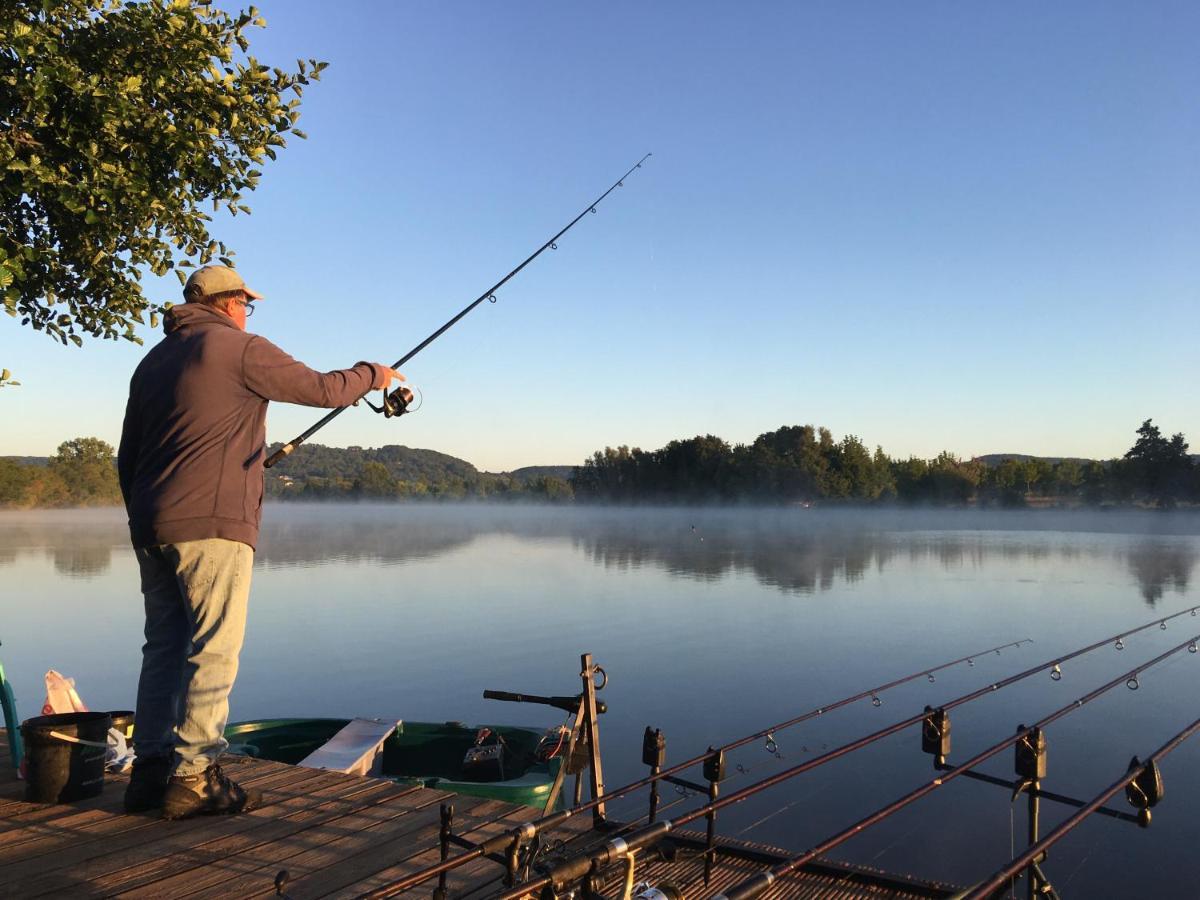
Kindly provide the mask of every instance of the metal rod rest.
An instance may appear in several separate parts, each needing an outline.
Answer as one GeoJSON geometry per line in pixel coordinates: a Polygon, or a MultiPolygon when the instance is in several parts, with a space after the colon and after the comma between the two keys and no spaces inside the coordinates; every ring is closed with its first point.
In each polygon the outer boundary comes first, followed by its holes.
{"type": "MultiPolygon", "coordinates": [[[[1033,796],[1079,809],[1086,805],[1084,801],[1040,788],[1027,791],[1033,796]]],[[[961,775],[969,779],[979,781],[1012,790],[1017,786],[1018,782],[974,771],[962,771],[961,775]]],[[[1138,816],[1106,807],[1102,807],[1094,811],[1098,814],[1134,824],[1138,824],[1138,816]]],[[[952,771],[962,767],[953,765],[944,765],[937,767],[943,771],[952,771]]]]}
{"type": "MultiPolygon", "coordinates": [[[[932,780],[862,819],[801,855],[773,867],[767,872],[746,880],[733,889],[719,896],[720,900],[747,900],[765,891],[774,880],[793,872],[814,858],[825,853],[910,804],[1013,745],[1036,729],[1043,728],[1078,709],[1105,693],[1127,682],[1130,678],[1160,663],[1171,656],[1186,649],[1192,641],[1200,640],[1199,634],[1120,675],[1074,701],[1061,707],[1032,725],[995,744],[943,775],[932,780]]],[[[677,822],[681,825],[698,817],[694,811],[679,818],[677,822]]]]}
{"type": "MultiPolygon", "coordinates": [[[[726,796],[710,805],[716,810],[741,801],[752,795],[921,722],[926,718],[928,713],[922,712],[841,746],[726,796]]],[[[1047,661],[943,704],[942,709],[949,710],[989,694],[1122,638],[1159,625],[1179,616],[1190,614],[1195,608],[1189,607],[1169,616],[1156,618],[1146,624],[1097,641],[1087,646],[1047,661]]],[[[658,829],[664,826],[669,831],[704,816],[710,810],[707,804],[674,820],[659,822],[654,829],[647,827],[625,837],[618,846],[609,845],[594,858],[606,864],[632,850],[637,850],[661,838],[658,829]]],[[[514,900],[556,883],[556,872],[500,895],[501,900],[514,900]]],[[[753,896],[770,885],[764,882],[752,893],[738,896],[753,896]]],[[[1185,642],[1167,654],[1186,648],[1190,642],[1185,642]]],[[[1024,733],[1019,733],[1004,746],[1009,746],[1024,733]]],[[[437,873],[431,868],[425,878],[437,873]]],[[[1157,659],[1139,668],[1155,664],[1157,659]]],[[[951,773],[946,780],[955,776],[951,773]]]]}
{"type": "Polygon", "coordinates": [[[1106,802],[1141,774],[1145,767],[1166,756],[1184,741],[1200,730],[1199,718],[1165,743],[1149,757],[1141,767],[1125,774],[1044,837],[983,882],[970,889],[965,895],[959,895],[965,900],[981,900],[1028,865],[1086,819],[1091,814],[1098,811],[1106,802]]]}

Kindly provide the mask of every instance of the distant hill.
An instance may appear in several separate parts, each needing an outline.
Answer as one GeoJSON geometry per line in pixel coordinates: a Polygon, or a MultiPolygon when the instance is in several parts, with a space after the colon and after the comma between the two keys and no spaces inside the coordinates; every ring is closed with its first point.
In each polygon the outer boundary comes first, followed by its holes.
{"type": "Polygon", "coordinates": [[[565,481],[570,479],[575,466],[567,465],[544,465],[542,466],[530,466],[519,468],[510,472],[498,474],[505,475],[523,483],[527,483],[535,478],[546,477],[556,477],[565,481]]]}
{"type": "Polygon", "coordinates": [[[997,453],[979,456],[974,458],[990,466],[996,466],[1009,459],[1021,461],[1040,460],[1056,465],[1066,461],[1071,461],[1082,465],[1090,463],[1096,460],[1084,458],[1070,457],[1040,456],[1016,453],[997,453]]]}
{"type": "MultiPolygon", "coordinates": [[[[353,479],[361,475],[365,465],[370,462],[382,463],[394,479],[405,481],[420,481],[431,483],[451,478],[474,480],[485,476],[474,465],[461,459],[436,451],[389,444],[379,448],[363,448],[359,446],[340,448],[308,443],[300,447],[269,470],[270,475],[298,478],[353,479]]],[[[268,446],[268,453],[274,452],[281,444],[275,443],[268,446]]]]}
{"type": "MultiPolygon", "coordinates": [[[[389,445],[375,449],[358,447],[337,448],[314,444],[305,444],[266,473],[266,494],[273,497],[303,499],[335,499],[343,497],[437,499],[495,499],[499,500],[569,502],[573,495],[571,488],[554,479],[539,476],[569,477],[572,466],[539,466],[523,468],[511,473],[483,473],[469,462],[440,452],[398,445],[389,445]]],[[[281,445],[273,443],[267,450],[271,453],[281,445]]]]}
{"type": "MultiPolygon", "coordinates": [[[[568,481],[575,467],[570,465],[527,466],[507,472],[489,473],[479,471],[472,463],[437,451],[397,445],[387,445],[377,449],[354,446],[347,448],[330,447],[318,444],[305,444],[271,469],[268,475],[286,475],[290,477],[353,478],[361,474],[363,465],[368,462],[381,462],[397,480],[434,482],[449,476],[463,479],[484,478],[511,478],[524,484],[539,477],[556,477],[568,481]]],[[[0,458],[23,465],[44,466],[48,464],[49,456],[0,456],[0,458]]],[[[268,448],[269,453],[282,445],[275,443],[268,448]]]]}

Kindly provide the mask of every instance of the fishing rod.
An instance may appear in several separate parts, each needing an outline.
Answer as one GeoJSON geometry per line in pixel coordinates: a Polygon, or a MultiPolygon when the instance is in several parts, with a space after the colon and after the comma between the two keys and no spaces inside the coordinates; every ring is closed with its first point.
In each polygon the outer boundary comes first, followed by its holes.
{"type": "MultiPolygon", "coordinates": [[[[595,213],[598,205],[615,189],[623,186],[624,180],[644,163],[653,154],[647,153],[632,167],[601,195],[585,207],[581,212],[522,262],[453,317],[393,364],[391,368],[398,369],[406,363],[484,301],[496,302],[495,293],[547,249],[557,249],[557,241],[588,213],[595,213]]],[[[265,468],[269,468],[287,456],[319,430],[349,407],[341,407],[331,411],[315,424],[271,455],[264,463],[265,468]]],[[[378,407],[367,401],[371,408],[389,418],[405,414],[412,397],[411,392],[402,385],[390,394],[384,387],[382,405],[378,407]]]]}
{"type": "MultiPolygon", "coordinates": [[[[743,800],[768,788],[832,761],[925,720],[930,713],[922,712],[784,770],[691,812],[682,817],[649,825],[624,838],[615,838],[594,856],[572,859],[553,867],[550,874],[500,895],[500,900],[515,900],[548,885],[558,887],[584,874],[593,862],[604,865],[640,848],[657,842],[666,834],[681,825],[743,800]]],[[[1165,617],[1154,619],[1144,625],[1104,638],[1085,647],[1057,657],[942,704],[939,709],[947,711],[1018,682],[1048,669],[1053,673],[1064,663],[1115,641],[1118,649],[1123,648],[1124,638],[1155,626],[1165,628],[1166,622],[1183,615],[1196,615],[1197,607],[1191,607],[1165,617]]],[[[713,751],[706,755],[711,759],[720,757],[719,752],[713,751]]]]}
{"type": "MultiPolygon", "coordinates": [[[[1193,647],[1200,638],[1199,634],[1126,672],[1046,716],[1031,726],[1019,728],[1014,735],[998,742],[965,762],[956,766],[884,807],[872,813],[806,852],[747,879],[731,890],[716,896],[713,900],[748,900],[766,891],[774,882],[841,844],[994,756],[1120,685],[1124,684],[1134,689],[1139,674],[1181,651],[1193,647]]],[[[694,811],[678,819],[678,824],[684,824],[700,816],[694,811]]],[[[724,803],[732,802],[733,794],[724,803]]],[[[1102,797],[1106,801],[1111,793],[1102,797]]]]}
{"type": "Polygon", "coordinates": [[[1161,784],[1158,779],[1157,762],[1200,729],[1199,718],[1170,739],[1143,762],[1135,758],[1125,774],[1040,840],[1028,847],[1025,853],[1015,858],[985,881],[956,896],[953,900],[982,900],[1034,861],[1092,814],[1097,811],[1118,792],[1125,788],[1131,804],[1138,806],[1148,815],[1149,807],[1154,805],[1161,796],[1161,784]]]}
{"type": "MultiPolygon", "coordinates": [[[[879,703],[878,694],[922,677],[933,678],[933,674],[965,662],[974,665],[974,659],[1012,647],[1017,648],[1033,639],[1026,638],[996,646],[934,666],[920,669],[913,673],[816,708],[790,719],[684,761],[618,788],[591,800],[525,824],[488,840],[468,852],[417,872],[366,895],[372,899],[393,896],[423,881],[511,845],[514,840],[530,840],[545,831],[557,827],[573,816],[589,811],[602,804],[623,798],[634,791],[675,775],[706,760],[715,752],[728,752],[765,737],[769,747],[774,744],[773,734],[870,696],[873,702],[879,703]]],[[[486,697],[502,692],[485,692],[486,697]]]]}

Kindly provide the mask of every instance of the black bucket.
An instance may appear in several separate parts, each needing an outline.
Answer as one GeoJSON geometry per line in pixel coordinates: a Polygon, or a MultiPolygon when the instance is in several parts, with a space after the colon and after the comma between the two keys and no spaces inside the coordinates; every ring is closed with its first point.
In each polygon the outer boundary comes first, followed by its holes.
{"type": "Polygon", "coordinates": [[[103,790],[108,730],[112,721],[111,714],[102,712],[86,712],[38,716],[21,723],[21,732],[25,743],[26,781],[25,801],[37,803],[71,802],[99,795],[103,790]]]}

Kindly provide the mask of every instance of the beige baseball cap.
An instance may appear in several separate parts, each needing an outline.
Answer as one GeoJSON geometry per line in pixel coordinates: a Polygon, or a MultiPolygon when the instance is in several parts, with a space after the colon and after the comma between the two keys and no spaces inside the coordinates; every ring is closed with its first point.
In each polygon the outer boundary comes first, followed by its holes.
{"type": "Polygon", "coordinates": [[[235,290],[242,290],[250,300],[262,300],[264,295],[250,289],[236,271],[223,265],[207,265],[193,271],[187,280],[183,291],[185,299],[198,298],[235,290]]]}

